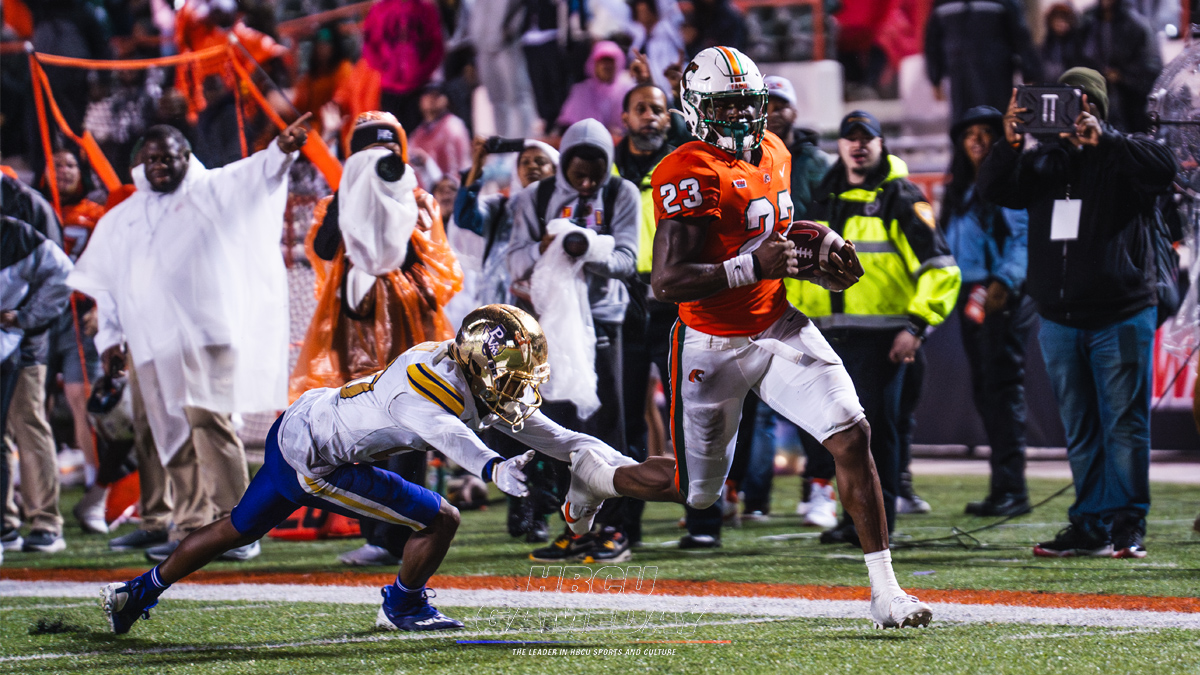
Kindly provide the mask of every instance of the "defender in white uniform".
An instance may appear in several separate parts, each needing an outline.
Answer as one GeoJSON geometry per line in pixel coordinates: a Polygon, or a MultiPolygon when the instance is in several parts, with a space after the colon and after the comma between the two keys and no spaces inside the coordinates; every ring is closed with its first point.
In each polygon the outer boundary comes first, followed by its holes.
{"type": "MultiPolygon", "coordinates": [[[[153,607],[166,587],[202,567],[228,549],[255,542],[303,504],[355,517],[366,516],[411,527],[418,532],[408,540],[396,582],[382,589],[383,600],[375,626],[391,630],[434,630],[463,627],[462,623],[440,613],[426,598],[425,585],[445,556],[459,523],[458,511],[437,494],[369,463],[396,453],[434,449],[513,496],[526,496],[524,468],[534,451],[507,460],[485,446],[473,432],[493,425],[530,447],[565,461],[581,450],[619,466],[633,462],[593,437],[564,429],[537,411],[541,403],[539,387],[548,377],[546,338],[532,316],[514,307],[490,304],[468,314],[455,340],[417,344],[375,375],[350,382],[338,389],[315,389],[304,394],[276,421],[267,438],[264,464],[229,517],[191,533],[166,561],[131,581],[108,584],[103,590],[103,607],[114,633],[124,633],[153,607]]],[[[592,497],[583,482],[573,480],[564,510],[576,527],[589,527],[601,500],[592,497]]]]}

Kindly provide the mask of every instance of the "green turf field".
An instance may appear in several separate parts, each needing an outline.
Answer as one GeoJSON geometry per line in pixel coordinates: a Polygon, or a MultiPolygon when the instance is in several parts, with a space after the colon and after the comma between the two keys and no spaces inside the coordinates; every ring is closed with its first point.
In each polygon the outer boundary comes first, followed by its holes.
{"type": "MultiPolygon", "coordinates": [[[[0,673],[384,673],[401,672],[544,673],[701,672],[774,673],[1023,673],[1068,672],[1200,673],[1200,630],[959,623],[935,620],[930,630],[875,631],[867,620],[754,618],[746,616],[628,616],[619,621],[596,620],[570,626],[527,617],[512,624],[495,621],[494,610],[438,605],[449,614],[467,622],[467,633],[417,637],[373,632],[374,606],[317,603],[223,602],[173,599],[167,594],[150,622],[140,622],[129,636],[110,636],[96,598],[0,598],[0,673]],[[513,654],[514,647],[458,645],[461,639],[554,640],[573,644],[524,645],[525,649],[585,649],[594,651],[561,655],[513,654]],[[645,640],[719,640],[730,644],[633,644],[645,640]],[[11,657],[56,654],[57,658],[15,661],[11,657]],[[647,649],[670,649],[674,653],[649,655],[647,649]],[[595,649],[620,649],[620,654],[595,653],[595,649]]],[[[953,526],[971,530],[993,521],[959,515],[965,502],[983,495],[986,477],[918,478],[917,491],[935,507],[933,515],[901,516],[894,555],[899,582],[908,588],[1030,590],[1200,597],[1200,536],[1190,530],[1200,506],[1200,488],[1155,484],[1145,560],[1033,559],[1030,544],[1053,535],[1064,524],[1070,491],[1023,517],[965,539],[919,542],[949,535],[953,526]]],[[[800,485],[795,477],[777,480],[772,521],[726,530],[721,550],[684,553],[665,544],[679,538],[677,505],[650,505],[645,516],[645,542],[630,564],[656,566],[658,578],[863,586],[868,582],[859,550],[821,545],[793,513],[800,485]]],[[[505,535],[502,502],[485,512],[468,512],[441,574],[529,575],[528,546],[505,535]]],[[[7,553],[4,568],[95,568],[97,585],[108,580],[104,568],[147,566],[139,554],[109,553],[105,536],[84,536],[71,529],[67,552],[51,555],[7,553]]],[[[261,557],[246,564],[214,563],[209,569],[275,571],[346,571],[334,558],[362,540],[291,543],[267,539],[261,557]]],[[[1030,485],[1035,502],[1055,492],[1066,482],[1033,480],[1030,485]]],[[[64,513],[79,496],[76,490],[64,493],[64,513]]]]}
{"type": "MultiPolygon", "coordinates": [[[[902,584],[914,588],[1033,590],[1172,596],[1200,596],[1200,538],[1190,527],[1200,509],[1200,486],[1154,484],[1147,536],[1148,557],[1142,560],[1075,559],[1055,560],[1031,556],[1032,543],[1053,537],[1066,522],[1066,510],[1074,496],[1071,490],[1026,515],[994,529],[973,534],[979,544],[960,538],[970,549],[952,539],[922,544],[922,540],[949,536],[954,526],[970,530],[996,521],[962,515],[962,505],[986,492],[986,476],[917,478],[916,489],[935,508],[932,514],[899,516],[893,558],[902,584]]],[[[668,544],[685,532],[676,525],[682,508],[671,504],[648,504],[644,521],[644,547],[635,551],[633,564],[657,566],[659,578],[864,586],[868,582],[860,551],[847,546],[828,546],[817,543],[818,528],[804,527],[794,512],[799,492],[798,477],[781,477],[775,484],[772,520],[724,530],[722,549],[685,553],[668,544]]],[[[504,527],[505,508],[502,502],[485,511],[464,513],[461,529],[440,573],[455,575],[528,575],[531,563],[526,556],[533,546],[507,536],[504,527]]],[[[208,569],[282,571],[347,570],[335,560],[338,554],[362,544],[362,539],[297,543],[263,539],[263,556],[246,563],[213,563],[208,569]]],[[[68,526],[68,550],[54,555],[6,553],[5,567],[146,567],[142,554],[107,551],[107,536],[82,534],[68,526]]],[[[1066,485],[1065,481],[1030,480],[1032,500],[1039,501],[1066,485]]],[[[68,514],[79,490],[65,491],[63,512],[68,514]]],[[[551,527],[562,527],[560,518],[551,527]]]]}
{"type": "MultiPolygon", "coordinates": [[[[167,601],[129,635],[118,638],[104,633],[104,619],[92,601],[21,599],[5,602],[0,637],[4,656],[58,654],[58,658],[0,663],[0,673],[411,673],[561,673],[613,675],[628,672],[693,673],[1047,673],[1200,673],[1200,631],[1084,628],[1046,626],[938,624],[923,630],[876,631],[862,621],[805,619],[785,620],[705,615],[681,617],[694,625],[654,624],[637,631],[607,628],[550,633],[536,631],[483,634],[478,630],[453,635],[415,636],[369,631],[374,609],[366,606],[167,601]],[[485,639],[555,641],[559,644],[463,645],[456,641],[485,639]],[[675,640],[715,640],[729,644],[663,644],[675,640]],[[565,654],[536,653],[538,649],[566,650],[565,654]]],[[[472,626],[486,621],[483,610],[445,608],[472,626]]]]}

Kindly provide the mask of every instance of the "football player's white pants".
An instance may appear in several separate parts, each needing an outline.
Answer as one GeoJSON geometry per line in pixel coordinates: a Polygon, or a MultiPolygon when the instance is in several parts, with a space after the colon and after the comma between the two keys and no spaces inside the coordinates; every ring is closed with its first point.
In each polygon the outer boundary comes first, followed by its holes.
{"type": "Polygon", "coordinates": [[[689,507],[706,508],[718,499],[732,463],[741,410],[746,393],[753,390],[763,402],[822,442],[831,436],[854,425],[865,417],[851,380],[840,358],[806,316],[789,307],[788,311],[768,329],[753,337],[723,337],[710,335],[676,322],[671,334],[671,397],[670,426],[677,464],[676,482],[689,507]]]}

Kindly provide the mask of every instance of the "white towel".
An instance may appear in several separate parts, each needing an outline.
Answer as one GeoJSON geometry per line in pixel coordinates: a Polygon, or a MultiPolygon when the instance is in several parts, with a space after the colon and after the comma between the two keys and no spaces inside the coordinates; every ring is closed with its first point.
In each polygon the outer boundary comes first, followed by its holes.
{"type": "Polygon", "coordinates": [[[588,295],[588,285],[583,267],[587,262],[607,260],[616,245],[612,236],[599,234],[577,226],[567,219],[555,219],[547,224],[547,233],[555,237],[535,265],[530,280],[531,300],[547,339],[551,377],[541,390],[546,400],[569,401],[575,404],[580,419],[589,418],[600,406],[597,390],[597,377],[594,364],[596,339],[588,295]],[[581,232],[588,238],[589,245],[586,254],[575,259],[563,249],[562,241],[569,232],[581,232]]]}

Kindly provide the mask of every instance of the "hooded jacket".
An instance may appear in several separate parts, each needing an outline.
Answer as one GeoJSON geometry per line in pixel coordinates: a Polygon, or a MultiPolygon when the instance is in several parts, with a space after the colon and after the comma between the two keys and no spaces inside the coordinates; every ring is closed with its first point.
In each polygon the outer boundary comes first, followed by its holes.
{"type": "Polygon", "coordinates": [[[1003,207],[1029,210],[1027,290],[1044,318],[1077,329],[1096,329],[1111,325],[1156,304],[1155,272],[1149,232],[1143,221],[1153,214],[1155,196],[1169,188],[1177,170],[1170,149],[1148,138],[1121,134],[1105,124],[1098,146],[1076,149],[1066,141],[1050,142],[1022,154],[1003,141],[998,141],[980,167],[977,186],[985,199],[1003,207]],[[1054,202],[1069,195],[1072,200],[1082,200],[1078,237],[1070,241],[1050,241],[1054,202]]]}
{"type": "MultiPolygon", "coordinates": [[[[611,215],[603,213],[602,189],[585,200],[566,178],[566,170],[573,148],[588,145],[602,149],[607,159],[605,175],[613,174],[613,145],[611,135],[601,123],[593,119],[587,119],[572,125],[564,134],[560,147],[561,160],[556,170],[554,189],[544,215],[547,222],[559,217],[578,218],[577,214],[591,208],[592,213],[577,224],[614,238],[614,248],[607,260],[587,263],[584,268],[588,275],[589,299],[594,320],[610,323],[623,323],[629,297],[624,281],[635,274],[641,213],[640,195],[637,187],[629,181],[620,180],[611,215]]],[[[513,230],[507,253],[508,269],[513,280],[527,279],[540,256],[539,245],[543,235],[540,216],[536,211],[538,182],[531,184],[512,199],[513,230]]]]}

